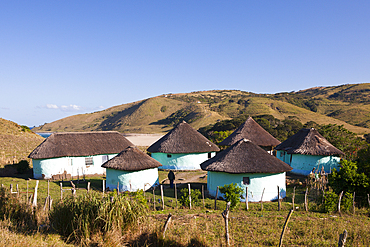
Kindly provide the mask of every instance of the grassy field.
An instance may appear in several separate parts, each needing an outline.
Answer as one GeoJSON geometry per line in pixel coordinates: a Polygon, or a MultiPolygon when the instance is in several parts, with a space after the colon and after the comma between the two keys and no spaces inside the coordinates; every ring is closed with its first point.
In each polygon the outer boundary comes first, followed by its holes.
{"type": "MultiPolygon", "coordinates": [[[[287,186],[287,197],[282,201],[282,210],[278,212],[278,202],[263,203],[263,212],[260,203],[249,203],[249,210],[247,211],[244,203],[240,203],[237,208],[231,211],[229,218],[230,241],[232,246],[277,246],[285,219],[292,206],[292,197],[293,187],[296,186],[295,204],[298,208],[292,214],[284,239],[285,246],[333,246],[337,245],[339,234],[346,230],[348,231],[347,246],[370,246],[370,227],[369,208],[356,209],[356,213],[330,214],[319,212],[311,194],[309,206],[309,212],[303,211],[304,193],[305,188],[296,181],[287,186]]],[[[167,171],[160,171],[160,181],[164,181],[164,210],[162,206],[160,189],[156,189],[153,198],[153,191],[146,191],[145,196],[149,206],[148,216],[145,221],[134,229],[127,231],[123,236],[114,232],[107,234],[109,236],[93,236],[81,244],[92,246],[113,246],[118,244],[130,246],[225,246],[224,233],[224,223],[221,213],[226,208],[226,201],[217,200],[217,209],[214,208],[215,204],[214,199],[206,197],[203,207],[202,199],[191,210],[175,201],[175,191],[166,184],[167,171]],[[169,213],[173,214],[172,221],[167,230],[165,239],[162,235],[162,228],[169,213]]],[[[4,221],[0,224],[1,237],[0,246],[8,245],[19,246],[28,243],[32,246],[67,246],[68,242],[55,233],[49,231],[45,232],[36,231],[32,232],[16,231],[8,222],[4,221]]],[[[184,179],[182,184],[178,184],[178,198],[181,196],[179,192],[183,187],[187,187],[186,180],[196,180],[191,183],[192,188],[200,189],[207,184],[202,171],[176,173],[176,179],[184,179]]],[[[0,177],[0,183],[9,188],[12,183],[14,189],[18,183],[20,191],[26,192],[28,180],[29,192],[34,189],[36,182],[25,175],[23,178],[5,177],[0,177]]],[[[91,189],[102,191],[102,177],[88,177],[85,182],[75,183],[78,188],[86,188],[87,181],[91,181],[91,189]]],[[[40,179],[38,194],[38,205],[41,209],[47,194],[48,182],[40,179]]],[[[49,181],[49,192],[55,203],[59,203],[60,197],[60,190],[59,181],[55,182],[49,181]]],[[[62,183],[64,189],[71,189],[70,181],[66,181],[62,183]]],[[[71,196],[71,192],[67,190],[63,193],[64,198],[71,196]]],[[[77,191],[77,196],[87,192],[82,189],[77,191]]],[[[20,197],[25,196],[23,192],[20,197]]]]}

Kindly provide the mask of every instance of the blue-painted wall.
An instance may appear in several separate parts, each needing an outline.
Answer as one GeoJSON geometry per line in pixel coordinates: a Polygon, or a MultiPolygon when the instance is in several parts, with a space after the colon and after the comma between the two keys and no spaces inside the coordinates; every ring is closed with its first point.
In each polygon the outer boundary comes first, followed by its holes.
{"type": "MultiPolygon", "coordinates": [[[[197,170],[201,169],[200,164],[209,159],[208,157],[209,153],[200,153],[182,154],[178,154],[156,153],[152,153],[151,156],[153,158],[162,164],[163,165],[159,168],[162,169],[185,170],[197,170]]],[[[216,152],[211,152],[211,157],[215,156],[216,152]]]]}
{"type": "Polygon", "coordinates": [[[44,159],[32,159],[33,167],[34,178],[39,179],[51,179],[53,175],[62,174],[65,172],[68,174],[71,174],[71,176],[79,176],[95,174],[104,174],[106,169],[101,167],[103,162],[106,158],[111,159],[118,154],[103,154],[105,155],[86,156],[93,158],[93,165],[87,166],[86,167],[85,160],[86,157],[63,157],[44,159]]]}
{"type": "MultiPolygon", "coordinates": [[[[228,184],[235,183],[244,190],[243,197],[245,198],[246,188],[248,186],[248,201],[253,202],[257,202],[261,200],[263,189],[265,189],[263,196],[263,201],[270,201],[278,199],[278,195],[277,186],[279,186],[280,194],[280,198],[286,197],[286,184],[285,180],[286,176],[285,171],[284,173],[270,174],[252,174],[248,173],[242,174],[232,174],[220,172],[214,172],[208,171],[207,182],[207,188],[210,195],[215,196],[216,194],[217,186],[223,186],[228,184]],[[249,177],[249,185],[243,183],[243,177],[249,177]]],[[[219,192],[219,196],[223,195],[219,192]]],[[[240,200],[245,202],[245,199],[240,200]]]]}
{"type": "Polygon", "coordinates": [[[278,149],[276,157],[288,164],[294,169],[291,172],[304,175],[308,175],[314,167],[320,171],[324,167],[325,172],[328,173],[335,168],[339,171],[340,163],[340,157],[332,156],[307,155],[297,154],[288,154],[284,151],[278,149]]]}
{"type": "Polygon", "coordinates": [[[118,181],[119,183],[119,187],[120,191],[135,191],[142,189],[143,190],[145,185],[145,191],[153,186],[159,185],[158,172],[158,168],[154,168],[137,171],[124,171],[107,168],[106,171],[106,187],[112,190],[117,189],[118,181]],[[131,183],[131,188],[130,186],[131,183]]]}

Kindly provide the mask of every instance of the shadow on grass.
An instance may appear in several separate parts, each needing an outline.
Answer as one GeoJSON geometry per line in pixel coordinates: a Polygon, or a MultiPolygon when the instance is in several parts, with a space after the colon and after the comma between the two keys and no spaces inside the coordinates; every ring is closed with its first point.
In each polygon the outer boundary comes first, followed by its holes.
{"type": "Polygon", "coordinates": [[[141,246],[165,247],[196,247],[194,246],[201,247],[208,247],[209,245],[204,241],[196,237],[191,239],[189,243],[185,244],[177,241],[173,239],[164,239],[160,234],[160,233],[155,232],[153,233],[144,233],[142,234],[137,238],[129,242],[128,246],[136,247],[141,246]]]}

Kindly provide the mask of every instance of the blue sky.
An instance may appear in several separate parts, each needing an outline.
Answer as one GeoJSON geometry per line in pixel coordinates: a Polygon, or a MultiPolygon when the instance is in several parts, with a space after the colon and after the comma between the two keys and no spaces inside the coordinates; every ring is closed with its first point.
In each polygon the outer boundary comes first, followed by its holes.
{"type": "Polygon", "coordinates": [[[328,86],[370,81],[370,1],[179,1],[10,1],[0,0],[0,117],[30,126],[36,126],[75,114],[91,112],[167,93],[178,93],[217,89],[234,89],[259,93],[290,92],[317,86],[328,86]]]}

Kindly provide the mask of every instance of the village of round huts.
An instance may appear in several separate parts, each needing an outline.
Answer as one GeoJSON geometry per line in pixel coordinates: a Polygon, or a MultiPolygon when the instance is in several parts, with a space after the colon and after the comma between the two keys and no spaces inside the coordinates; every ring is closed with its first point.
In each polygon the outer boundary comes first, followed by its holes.
{"type": "Polygon", "coordinates": [[[160,169],[183,170],[199,170],[202,162],[216,155],[216,152],[220,150],[217,146],[184,121],[175,126],[171,131],[150,146],[147,151],[151,153],[151,156],[163,165],[160,169]]]}
{"type": "Polygon", "coordinates": [[[106,186],[110,189],[117,189],[118,185],[120,191],[136,191],[141,189],[146,190],[150,188],[159,184],[158,173],[158,169],[161,165],[160,163],[145,153],[134,146],[130,146],[121,152],[116,156],[102,165],[103,168],[106,168],[106,186]]]}
{"type": "Polygon", "coordinates": [[[328,141],[314,128],[302,129],[298,132],[276,147],[277,153],[277,158],[278,158],[288,164],[293,168],[292,172],[297,174],[308,175],[315,168],[316,171],[321,171],[323,168],[326,173],[330,173],[333,168],[339,169],[340,156],[344,155],[344,153],[335,147],[328,141]]]}
{"type": "Polygon", "coordinates": [[[278,199],[277,186],[279,186],[279,192],[282,199],[286,196],[286,172],[291,170],[291,167],[252,142],[246,139],[241,139],[225,150],[219,153],[214,157],[202,163],[201,168],[207,172],[207,188],[210,195],[215,197],[217,187],[235,183],[244,190],[244,198],[246,198],[246,188],[248,188],[248,201],[255,202],[260,201],[263,193],[262,201],[270,201],[278,199]]]}
{"type": "Polygon", "coordinates": [[[93,132],[69,132],[53,133],[31,152],[29,156],[32,160],[34,178],[39,179],[54,179],[58,180],[65,179],[70,179],[74,176],[80,176],[96,174],[105,174],[105,169],[101,167],[104,162],[112,158],[129,146],[134,145],[117,131],[95,131],[93,132]]]}
{"type": "Polygon", "coordinates": [[[273,148],[281,143],[281,142],[274,137],[268,132],[259,125],[252,117],[248,117],[246,121],[242,124],[231,134],[218,145],[222,146],[230,146],[242,139],[247,139],[251,141],[265,150],[271,154],[272,154],[273,148]]]}

